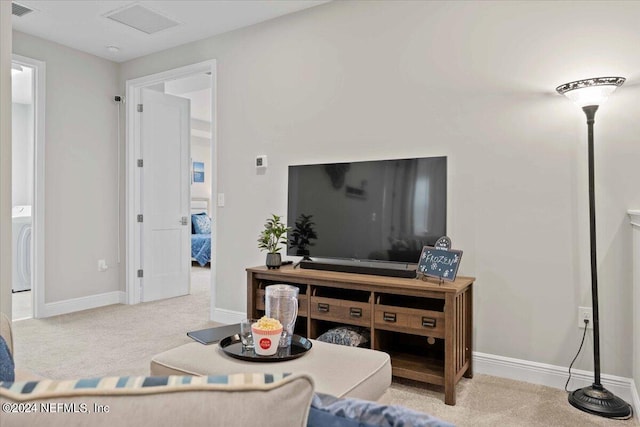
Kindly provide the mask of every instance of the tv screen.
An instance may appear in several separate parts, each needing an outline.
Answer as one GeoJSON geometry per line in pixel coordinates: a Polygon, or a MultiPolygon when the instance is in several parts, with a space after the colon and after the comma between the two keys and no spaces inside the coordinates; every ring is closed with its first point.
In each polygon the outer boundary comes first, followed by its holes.
{"type": "Polygon", "coordinates": [[[287,224],[291,229],[288,234],[289,240],[287,254],[291,256],[307,255],[312,258],[332,258],[417,263],[423,246],[432,246],[439,237],[446,235],[447,157],[424,158],[288,166],[288,205],[287,224]],[[310,245],[304,245],[306,239],[310,245]]]}

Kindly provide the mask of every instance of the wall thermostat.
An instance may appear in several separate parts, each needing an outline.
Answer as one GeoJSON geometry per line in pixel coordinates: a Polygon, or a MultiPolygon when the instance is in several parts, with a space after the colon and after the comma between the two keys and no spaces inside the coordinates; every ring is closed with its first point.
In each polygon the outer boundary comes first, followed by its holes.
{"type": "Polygon", "coordinates": [[[256,157],[256,161],[255,163],[256,167],[261,168],[267,167],[267,156],[265,155],[260,155],[256,157]]]}

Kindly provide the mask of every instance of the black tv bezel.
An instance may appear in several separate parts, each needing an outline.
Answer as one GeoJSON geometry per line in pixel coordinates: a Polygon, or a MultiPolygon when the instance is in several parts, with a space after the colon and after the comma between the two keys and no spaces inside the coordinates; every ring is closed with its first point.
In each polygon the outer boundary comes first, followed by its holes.
{"type": "MultiPolygon", "coordinates": [[[[417,263],[408,262],[362,258],[352,258],[321,256],[311,256],[311,261],[301,259],[300,268],[370,274],[398,277],[415,277],[417,263]]],[[[318,163],[308,163],[287,165],[287,227],[295,225],[295,219],[289,218],[290,208],[289,203],[291,182],[289,182],[290,171],[291,167],[320,166],[346,164],[374,162],[389,162],[407,160],[432,159],[440,158],[445,160],[445,180],[444,227],[446,236],[448,224],[447,218],[448,214],[448,183],[449,179],[448,156],[444,155],[436,155],[432,156],[392,158],[318,163]]],[[[286,256],[300,257],[289,243],[289,232],[287,232],[286,256]]]]}

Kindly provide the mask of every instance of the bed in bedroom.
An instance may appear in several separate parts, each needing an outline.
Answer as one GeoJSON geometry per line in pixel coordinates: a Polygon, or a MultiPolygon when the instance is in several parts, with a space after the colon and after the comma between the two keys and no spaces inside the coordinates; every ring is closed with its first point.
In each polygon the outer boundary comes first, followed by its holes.
{"type": "Polygon", "coordinates": [[[209,208],[209,199],[203,198],[195,198],[191,200],[191,254],[192,260],[197,261],[200,266],[206,266],[211,260],[211,219],[208,214],[209,208]]]}

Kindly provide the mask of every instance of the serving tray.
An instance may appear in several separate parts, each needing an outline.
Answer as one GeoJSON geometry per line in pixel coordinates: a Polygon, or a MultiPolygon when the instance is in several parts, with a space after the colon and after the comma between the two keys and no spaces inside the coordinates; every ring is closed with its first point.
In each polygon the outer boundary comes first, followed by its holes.
{"type": "Polygon", "coordinates": [[[252,362],[278,362],[290,360],[298,358],[306,354],[312,347],[312,343],[307,339],[298,335],[293,335],[291,346],[286,348],[282,347],[273,355],[267,356],[257,355],[253,349],[249,349],[243,348],[239,333],[222,339],[219,343],[220,348],[231,357],[242,360],[252,362]]]}

